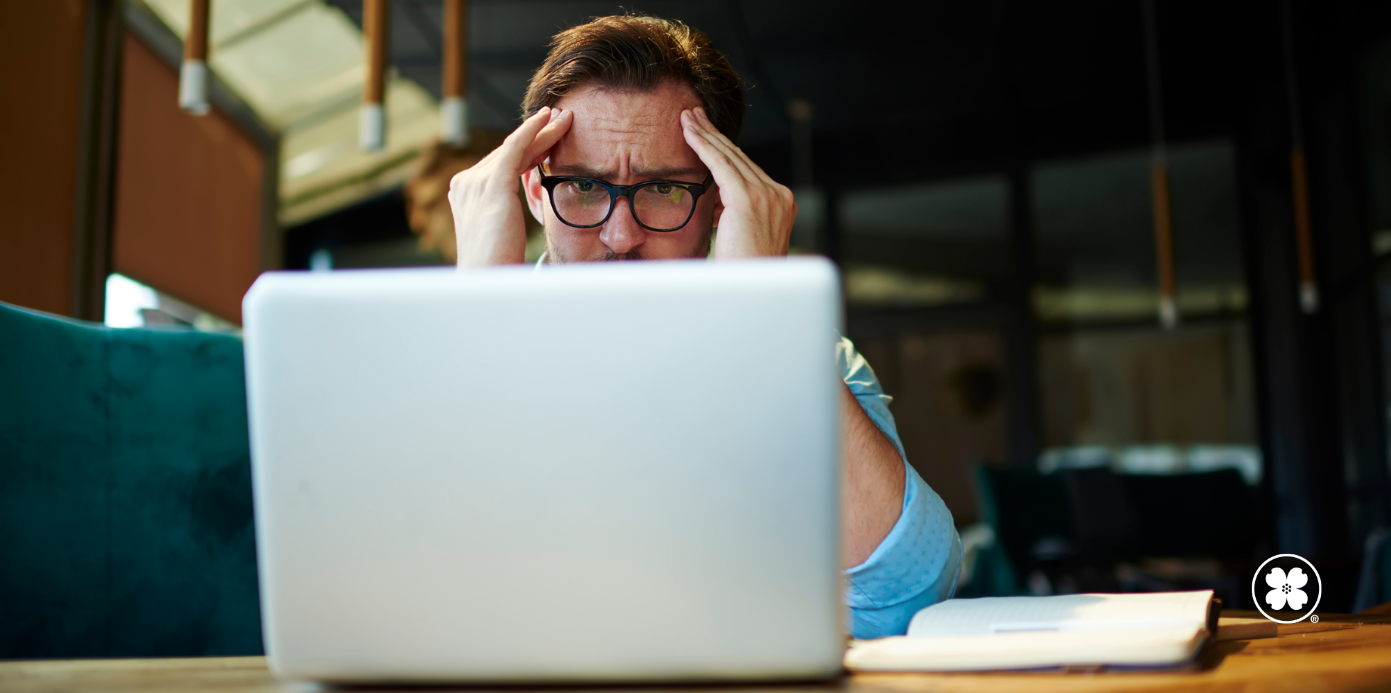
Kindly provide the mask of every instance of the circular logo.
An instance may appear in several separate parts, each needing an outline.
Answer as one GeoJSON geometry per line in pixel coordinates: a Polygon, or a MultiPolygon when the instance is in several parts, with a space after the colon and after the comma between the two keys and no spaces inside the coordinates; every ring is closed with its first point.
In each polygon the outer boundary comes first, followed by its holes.
{"type": "Polygon", "coordinates": [[[1295,554],[1280,554],[1265,560],[1253,575],[1251,591],[1253,601],[1261,614],[1271,621],[1282,624],[1294,624],[1310,617],[1316,609],[1321,597],[1321,579],[1313,565],[1307,560],[1295,554]]]}

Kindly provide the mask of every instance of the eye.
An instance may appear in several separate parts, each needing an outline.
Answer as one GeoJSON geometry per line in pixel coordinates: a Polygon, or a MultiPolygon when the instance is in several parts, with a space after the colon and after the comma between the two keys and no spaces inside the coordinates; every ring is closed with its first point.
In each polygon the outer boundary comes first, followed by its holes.
{"type": "Polygon", "coordinates": [[[654,191],[661,195],[670,195],[676,187],[669,184],[661,184],[653,186],[654,191]]]}
{"type": "Polygon", "coordinates": [[[573,182],[575,186],[581,193],[588,193],[593,191],[595,187],[594,182],[586,180],[573,182]]]}

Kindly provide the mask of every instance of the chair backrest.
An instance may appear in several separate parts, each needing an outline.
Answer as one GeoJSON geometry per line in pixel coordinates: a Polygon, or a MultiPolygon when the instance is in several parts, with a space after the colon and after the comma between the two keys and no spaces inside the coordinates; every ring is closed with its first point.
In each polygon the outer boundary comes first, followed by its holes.
{"type": "Polygon", "coordinates": [[[1034,549],[1040,538],[1070,538],[1072,527],[1067,495],[1059,477],[1028,470],[997,470],[979,465],[975,466],[978,502],[983,518],[992,528],[1014,567],[1026,574],[1034,562],[1034,549]]]}
{"type": "Polygon", "coordinates": [[[1240,472],[1232,468],[1211,472],[1170,475],[1121,475],[1138,524],[1142,552],[1152,556],[1194,556],[1245,559],[1268,555],[1262,544],[1264,523],[1253,489],[1246,484],[1240,472]]]}
{"type": "Polygon", "coordinates": [[[1072,539],[1075,550],[1083,557],[1106,560],[1135,557],[1141,550],[1138,523],[1123,479],[1107,468],[1088,468],[1084,469],[1065,469],[1058,472],[1068,496],[1072,522],[1072,539]]]}
{"type": "Polygon", "coordinates": [[[0,304],[0,658],[233,655],[262,653],[254,545],[242,345],[238,337],[183,331],[117,329],[55,317],[0,304]]]}
{"type": "Polygon", "coordinates": [[[1353,611],[1358,612],[1380,605],[1391,603],[1391,527],[1383,527],[1370,533],[1365,541],[1363,563],[1360,573],[1353,611]]]}

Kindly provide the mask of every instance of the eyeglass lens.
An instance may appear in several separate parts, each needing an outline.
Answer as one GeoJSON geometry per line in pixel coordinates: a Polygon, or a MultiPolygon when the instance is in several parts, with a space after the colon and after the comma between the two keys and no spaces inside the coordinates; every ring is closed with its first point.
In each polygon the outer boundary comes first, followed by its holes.
{"type": "MultiPolygon", "coordinates": [[[[694,203],[694,196],[685,187],[661,183],[642,187],[633,193],[630,201],[637,220],[645,226],[660,230],[674,230],[684,225],[690,216],[694,203]]],[[[557,214],[564,223],[574,226],[590,226],[602,222],[608,214],[612,199],[608,190],[594,181],[562,181],[553,188],[552,196],[557,214]]]]}

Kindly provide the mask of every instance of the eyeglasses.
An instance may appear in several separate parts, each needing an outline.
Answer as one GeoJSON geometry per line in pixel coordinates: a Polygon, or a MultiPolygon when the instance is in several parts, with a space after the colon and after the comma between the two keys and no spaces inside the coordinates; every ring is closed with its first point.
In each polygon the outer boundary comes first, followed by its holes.
{"type": "Polygon", "coordinates": [[[685,226],[692,217],[697,199],[709,189],[713,177],[709,175],[703,184],[658,180],[626,186],[614,185],[598,179],[575,176],[547,176],[538,164],[537,170],[541,175],[541,184],[548,192],[553,210],[558,218],[568,226],[579,228],[592,228],[602,225],[610,218],[618,196],[628,196],[631,213],[635,221],[645,229],[660,232],[676,231],[685,226]]]}

